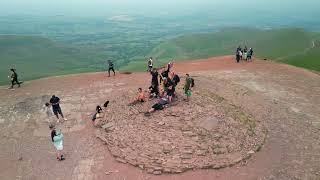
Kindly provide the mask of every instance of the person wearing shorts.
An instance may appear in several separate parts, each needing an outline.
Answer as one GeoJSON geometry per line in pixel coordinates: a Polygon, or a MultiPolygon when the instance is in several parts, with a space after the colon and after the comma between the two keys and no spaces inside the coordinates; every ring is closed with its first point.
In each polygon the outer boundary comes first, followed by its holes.
{"type": "Polygon", "coordinates": [[[54,95],[53,95],[51,99],[50,100],[50,104],[52,105],[52,109],[54,114],[57,118],[59,121],[59,113],[61,117],[65,120],[66,120],[66,117],[65,119],[60,106],[60,101],[59,97],[58,97],[54,95]]]}

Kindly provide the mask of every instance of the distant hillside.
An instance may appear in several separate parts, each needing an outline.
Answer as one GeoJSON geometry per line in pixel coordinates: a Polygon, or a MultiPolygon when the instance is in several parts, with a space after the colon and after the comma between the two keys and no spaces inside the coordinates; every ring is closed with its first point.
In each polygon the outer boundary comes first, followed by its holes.
{"type": "MultiPolygon", "coordinates": [[[[240,45],[243,47],[246,45],[253,48],[255,56],[264,59],[268,59],[286,63],[305,68],[320,71],[320,49],[318,46],[319,33],[313,33],[298,29],[263,30],[253,29],[233,28],[235,29],[225,29],[215,33],[197,34],[183,36],[161,43],[150,52],[150,56],[156,57],[157,63],[162,64],[172,59],[179,60],[188,60],[202,58],[206,58],[214,56],[227,55],[234,54],[236,47],[240,45]],[[315,47],[313,47],[313,42],[315,42],[315,47]]],[[[137,70],[138,65],[144,64],[140,61],[138,61],[130,64],[123,69],[130,70],[137,70]]]]}
{"type": "Polygon", "coordinates": [[[90,53],[84,50],[73,47],[60,44],[45,38],[28,36],[0,36],[0,58],[1,62],[0,71],[0,85],[7,84],[9,79],[6,77],[10,74],[9,70],[12,66],[17,69],[18,73],[23,81],[49,76],[92,71],[96,71],[97,69],[95,62],[89,61],[90,57],[89,58],[90,53]]]}
{"type": "MultiPolygon", "coordinates": [[[[253,47],[255,56],[261,59],[269,59],[313,70],[320,71],[320,33],[313,33],[298,29],[267,30],[245,29],[233,28],[235,29],[225,29],[215,33],[197,34],[188,35],[165,41],[159,44],[145,57],[137,56],[140,52],[131,45],[127,45],[129,49],[122,49],[127,53],[122,53],[123,58],[113,58],[116,64],[116,68],[120,68],[123,71],[146,71],[146,57],[151,56],[155,57],[155,62],[156,66],[160,66],[170,60],[189,60],[217,56],[234,54],[237,45],[253,47]]],[[[0,85],[8,84],[10,80],[6,77],[10,74],[9,69],[12,67],[16,68],[20,77],[24,81],[44,77],[76,73],[99,71],[105,70],[105,58],[116,57],[104,52],[108,51],[103,46],[99,49],[91,48],[88,46],[72,46],[55,42],[46,38],[31,36],[26,36],[0,35],[0,85]]],[[[117,53],[117,49],[111,52],[117,53]]]]}

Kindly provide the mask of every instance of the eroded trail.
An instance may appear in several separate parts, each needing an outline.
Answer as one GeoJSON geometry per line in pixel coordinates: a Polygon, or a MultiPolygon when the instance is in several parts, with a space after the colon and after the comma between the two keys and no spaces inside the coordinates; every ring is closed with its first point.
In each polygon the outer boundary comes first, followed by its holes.
{"type": "MultiPolygon", "coordinates": [[[[190,171],[180,174],[165,174],[158,176],[147,174],[147,172],[131,165],[118,163],[108,150],[106,145],[96,138],[96,129],[92,127],[90,120],[96,105],[102,103],[106,100],[111,100],[108,118],[116,117],[113,113],[122,113],[123,106],[119,102],[132,100],[138,87],[147,87],[151,79],[147,73],[139,73],[108,78],[103,73],[89,74],[43,79],[24,84],[23,88],[12,91],[4,88],[0,90],[0,124],[0,161],[0,179],[112,179],[116,180],[131,179],[167,179],[171,180],[186,179],[299,179],[320,179],[320,140],[319,136],[320,126],[320,76],[299,68],[263,61],[236,64],[231,57],[227,56],[177,64],[173,67],[175,72],[182,75],[187,72],[194,76],[196,81],[195,93],[199,93],[203,90],[211,91],[237,106],[263,124],[269,130],[264,147],[249,159],[229,168],[215,170],[211,169],[190,171]],[[42,106],[52,94],[59,96],[62,101],[62,109],[69,120],[58,127],[65,133],[65,147],[67,160],[62,162],[55,161],[54,149],[50,141],[47,119],[41,110],[42,106]]],[[[143,107],[140,111],[145,111],[147,107],[143,107]]],[[[179,87],[179,94],[183,90],[179,87]]]]}

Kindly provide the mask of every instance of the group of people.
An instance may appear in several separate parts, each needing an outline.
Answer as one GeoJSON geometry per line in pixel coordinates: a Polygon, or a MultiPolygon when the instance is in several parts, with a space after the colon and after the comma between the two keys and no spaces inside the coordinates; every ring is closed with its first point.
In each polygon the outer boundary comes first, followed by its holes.
{"type": "MultiPolygon", "coordinates": [[[[128,105],[134,105],[138,103],[142,103],[150,99],[158,98],[158,102],[153,105],[149,111],[145,113],[146,116],[150,116],[152,112],[163,109],[172,102],[173,98],[177,98],[176,88],[180,81],[179,75],[172,71],[173,67],[173,63],[169,62],[166,67],[158,69],[153,67],[153,59],[154,58],[150,57],[147,63],[147,71],[150,72],[151,78],[151,84],[146,92],[141,88],[138,89],[138,94],[133,101],[128,105]],[[161,74],[157,71],[162,69],[161,74]]],[[[189,99],[192,94],[191,89],[194,85],[194,80],[186,73],[186,81],[184,87],[184,92],[186,96],[186,101],[189,101],[189,99]]]]}
{"type": "Polygon", "coordinates": [[[244,60],[248,62],[251,61],[252,61],[253,53],[253,49],[251,48],[248,50],[246,45],[244,49],[240,48],[242,47],[240,45],[236,50],[236,60],[238,64],[241,61],[239,60],[244,60]]]}
{"type": "MultiPolygon", "coordinates": [[[[61,161],[65,159],[63,153],[63,135],[61,132],[61,130],[57,130],[54,124],[50,124],[49,127],[51,130],[51,139],[53,143],[53,144],[57,151],[56,155],[58,160],[61,161]]],[[[58,124],[60,120],[59,115],[63,118],[64,121],[68,120],[64,117],[60,105],[60,98],[54,95],[53,95],[50,100],[49,102],[45,103],[45,107],[46,113],[48,117],[49,118],[52,114],[50,110],[50,106],[52,107],[52,111],[55,116],[56,116],[58,124]]]]}
{"type": "MultiPolygon", "coordinates": [[[[151,76],[151,84],[147,91],[145,91],[141,88],[138,89],[138,94],[130,105],[134,105],[138,103],[142,103],[147,101],[150,99],[157,99],[157,103],[154,104],[145,114],[146,116],[150,116],[152,112],[163,109],[169,105],[173,100],[173,98],[177,98],[176,88],[180,81],[179,75],[172,71],[173,67],[173,63],[169,62],[166,67],[161,68],[157,69],[153,67],[153,60],[151,56],[147,63],[148,71],[151,76]],[[162,69],[161,73],[157,72],[162,69]]],[[[44,108],[46,114],[48,118],[52,117],[54,114],[59,124],[61,117],[65,121],[67,120],[64,115],[60,106],[60,98],[54,95],[53,94],[49,101],[50,102],[45,103],[44,108]]],[[[63,139],[64,137],[61,130],[56,129],[55,124],[50,123],[49,127],[51,130],[51,140],[54,146],[57,151],[56,155],[58,160],[61,161],[65,159],[63,152],[63,139]]],[[[186,97],[185,101],[189,101],[189,99],[192,94],[191,88],[194,86],[194,80],[187,73],[184,86],[184,93],[186,97]]],[[[96,120],[102,117],[102,114],[106,109],[108,107],[109,101],[105,101],[102,108],[100,105],[96,106],[96,110],[92,118],[92,121],[95,127],[98,124],[96,120]]],[[[15,69],[9,69],[12,71],[11,80],[11,89],[16,84],[20,87],[21,82],[18,81],[18,76],[15,69]]],[[[109,77],[112,70],[115,76],[115,72],[113,63],[109,60],[108,62],[109,66],[108,73],[109,77]]]]}

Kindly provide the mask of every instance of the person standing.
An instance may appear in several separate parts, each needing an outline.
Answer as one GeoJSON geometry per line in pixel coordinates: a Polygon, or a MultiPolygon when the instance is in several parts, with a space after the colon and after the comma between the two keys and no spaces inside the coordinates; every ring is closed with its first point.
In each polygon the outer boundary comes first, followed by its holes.
{"type": "Polygon", "coordinates": [[[155,69],[153,69],[150,73],[152,77],[151,84],[152,85],[156,86],[157,88],[159,86],[159,82],[158,77],[159,79],[159,74],[157,70],[155,69]]]}
{"type": "Polygon", "coordinates": [[[60,161],[65,160],[63,153],[63,139],[64,137],[60,129],[59,131],[54,128],[54,126],[51,126],[50,129],[52,129],[51,134],[51,139],[56,150],[56,155],[58,160],[60,161]]]}
{"type": "Polygon", "coordinates": [[[248,50],[246,45],[245,48],[243,50],[244,53],[247,53],[248,50]]]}
{"type": "Polygon", "coordinates": [[[173,86],[173,93],[174,91],[173,97],[176,97],[175,91],[176,89],[176,87],[180,81],[180,77],[176,74],[174,73],[176,72],[172,72],[171,74],[172,78],[172,81],[174,85],[173,86]]]}
{"type": "Polygon", "coordinates": [[[151,56],[148,61],[148,72],[151,72],[153,67],[153,59],[151,56]]]}
{"type": "Polygon", "coordinates": [[[252,61],[253,51],[252,47],[251,49],[250,47],[248,54],[249,55],[248,60],[252,61]]]}
{"type": "Polygon", "coordinates": [[[240,61],[240,52],[242,51],[238,50],[236,53],[236,60],[238,64],[240,61]]]}
{"type": "Polygon", "coordinates": [[[189,74],[186,74],[186,79],[184,88],[184,92],[185,94],[187,99],[185,100],[188,101],[189,101],[189,97],[190,98],[192,94],[191,87],[192,83],[192,79],[189,74]]]}
{"type": "Polygon", "coordinates": [[[168,77],[169,78],[165,78],[164,81],[165,92],[166,92],[168,99],[170,103],[172,102],[172,98],[175,92],[174,84],[170,78],[168,77]]]}
{"type": "Polygon", "coordinates": [[[112,70],[114,74],[115,77],[114,63],[113,65],[113,62],[110,60],[108,60],[108,66],[109,64],[108,73],[108,77],[110,77],[110,71],[112,70]]]}
{"type": "Polygon", "coordinates": [[[17,84],[19,88],[21,83],[18,81],[18,76],[15,69],[11,68],[13,69],[10,69],[10,70],[12,73],[10,77],[11,79],[11,85],[10,89],[13,89],[14,85],[17,84]]]}
{"type": "Polygon", "coordinates": [[[52,105],[53,114],[54,113],[58,120],[59,123],[59,115],[57,114],[60,114],[62,118],[66,121],[68,119],[64,118],[64,116],[61,109],[60,104],[60,98],[55,96],[56,95],[53,95],[50,100],[50,104],[52,105]]]}

